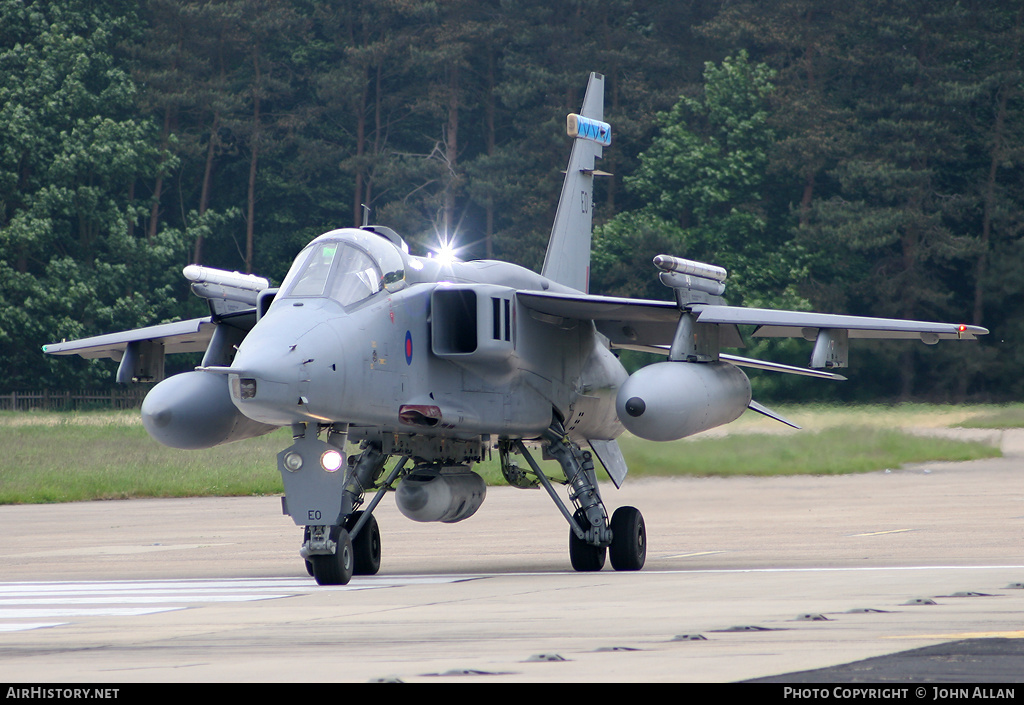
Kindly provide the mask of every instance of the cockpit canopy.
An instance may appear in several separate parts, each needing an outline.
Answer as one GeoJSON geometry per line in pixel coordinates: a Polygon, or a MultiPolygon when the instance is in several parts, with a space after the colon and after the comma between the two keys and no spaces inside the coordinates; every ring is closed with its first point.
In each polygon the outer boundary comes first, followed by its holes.
{"type": "Polygon", "coordinates": [[[405,285],[404,259],[396,246],[384,237],[373,232],[351,229],[343,229],[330,232],[314,240],[297,257],[281,286],[281,292],[277,298],[300,297],[328,297],[345,306],[359,302],[383,290],[396,291],[405,285]]]}

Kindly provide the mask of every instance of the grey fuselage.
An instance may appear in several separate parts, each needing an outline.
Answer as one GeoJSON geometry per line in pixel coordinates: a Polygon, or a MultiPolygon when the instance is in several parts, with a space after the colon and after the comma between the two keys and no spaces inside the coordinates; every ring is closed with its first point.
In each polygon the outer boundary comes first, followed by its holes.
{"type": "Polygon", "coordinates": [[[318,237],[300,255],[273,302],[238,348],[229,376],[232,401],[245,416],[263,423],[278,425],[313,422],[349,424],[349,440],[373,440],[394,435],[470,440],[537,439],[558,417],[573,440],[613,439],[623,432],[615,411],[616,393],[628,375],[591,322],[544,316],[517,304],[516,291],[574,292],[522,267],[497,261],[451,262],[410,256],[386,237],[359,229],[342,229],[318,237]],[[343,259],[341,253],[352,247],[369,256],[383,273],[384,286],[369,295],[354,278],[352,286],[331,283],[344,266],[334,263],[322,291],[299,281],[303,271],[328,258],[343,259]],[[332,287],[346,291],[333,297],[332,287]]]}

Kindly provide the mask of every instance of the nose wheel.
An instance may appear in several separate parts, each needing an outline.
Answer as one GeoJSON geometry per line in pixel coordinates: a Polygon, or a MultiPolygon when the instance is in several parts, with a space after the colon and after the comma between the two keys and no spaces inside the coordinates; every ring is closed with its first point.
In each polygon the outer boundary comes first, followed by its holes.
{"type": "MultiPolygon", "coordinates": [[[[381,560],[381,541],[379,528],[375,518],[370,514],[353,539],[351,532],[364,512],[360,511],[354,513],[347,518],[344,528],[336,526],[330,528],[328,535],[330,540],[335,546],[333,553],[310,554],[303,558],[307,572],[321,585],[346,585],[353,575],[374,575],[379,571],[381,560]]],[[[304,541],[303,548],[308,552],[311,545],[310,539],[320,527],[308,527],[304,528],[304,541]]],[[[325,543],[325,549],[330,551],[330,545],[325,543]]]]}
{"type": "MultiPolygon", "coordinates": [[[[354,555],[353,575],[375,575],[379,570],[381,562],[381,537],[379,528],[375,518],[371,513],[366,521],[352,540],[354,555]]],[[[364,511],[355,511],[346,519],[346,527],[350,533],[359,521],[364,511]]]]}
{"type": "Polygon", "coordinates": [[[350,581],[353,574],[355,557],[351,538],[347,530],[339,525],[329,527],[306,527],[306,546],[319,546],[322,552],[309,554],[306,559],[307,567],[319,585],[345,585],[350,581]]]}

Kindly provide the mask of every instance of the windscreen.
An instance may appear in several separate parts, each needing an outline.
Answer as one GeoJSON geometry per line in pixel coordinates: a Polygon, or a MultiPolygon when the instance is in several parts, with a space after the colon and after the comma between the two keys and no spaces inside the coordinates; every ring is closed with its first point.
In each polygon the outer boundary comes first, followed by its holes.
{"type": "Polygon", "coordinates": [[[306,252],[304,258],[300,255],[282,286],[285,296],[322,296],[335,258],[340,244],[332,242],[324,242],[306,252]]]}
{"type": "Polygon", "coordinates": [[[312,244],[298,256],[281,287],[281,293],[277,298],[326,296],[346,306],[361,301],[386,288],[394,292],[404,284],[404,270],[402,258],[391,244],[377,235],[354,230],[339,231],[340,239],[325,239],[312,244]],[[386,267],[382,267],[381,262],[387,262],[386,267]]]}
{"type": "Polygon", "coordinates": [[[355,247],[341,246],[336,257],[336,265],[329,279],[328,296],[342,304],[346,305],[360,301],[381,290],[381,273],[374,261],[365,253],[355,247]]]}

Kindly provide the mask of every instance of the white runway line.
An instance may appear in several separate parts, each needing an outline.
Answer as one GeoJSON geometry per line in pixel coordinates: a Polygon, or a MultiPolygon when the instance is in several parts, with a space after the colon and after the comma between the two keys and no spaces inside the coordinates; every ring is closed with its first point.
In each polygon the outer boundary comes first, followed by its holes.
{"type": "Polygon", "coordinates": [[[96,608],[70,607],[66,609],[36,609],[28,608],[0,609],[0,620],[7,619],[37,619],[83,617],[137,616],[179,610],[183,607],[137,608],[96,608]]]}
{"type": "Polygon", "coordinates": [[[181,610],[191,605],[276,599],[302,593],[310,581],[224,580],[196,581],[177,581],[22,582],[16,583],[0,583],[0,634],[68,625],[79,619],[102,617],[135,617],[181,610]]]}
{"type": "Polygon", "coordinates": [[[46,628],[66,625],[66,622],[45,622],[43,623],[12,623],[6,624],[0,623],[0,634],[24,631],[29,631],[35,629],[46,628]]]}
{"type": "Polygon", "coordinates": [[[201,606],[205,604],[274,600],[321,591],[345,591],[455,582],[468,579],[463,576],[417,577],[413,576],[358,577],[347,586],[320,587],[310,578],[258,578],[193,580],[85,581],[10,582],[0,584],[0,634],[69,625],[77,618],[142,616],[184,609],[188,606],[201,606]],[[57,619],[73,621],[40,621],[57,619]]]}

